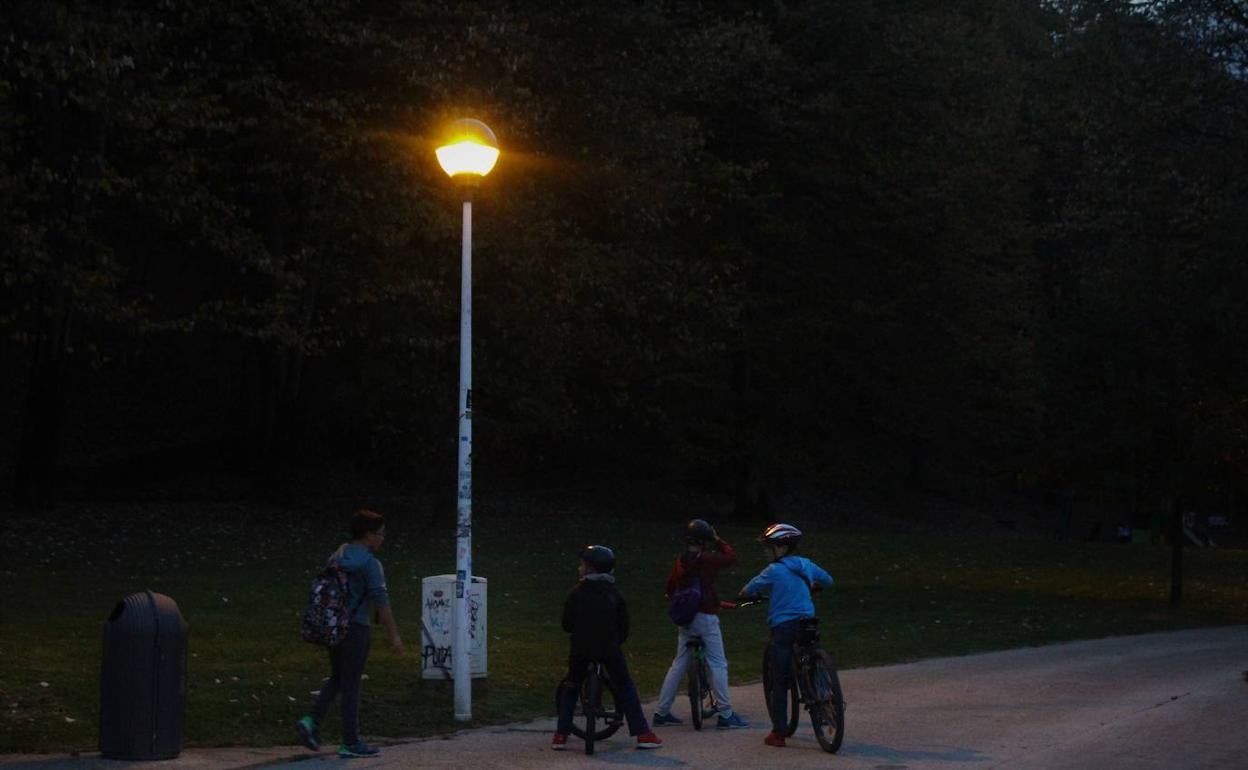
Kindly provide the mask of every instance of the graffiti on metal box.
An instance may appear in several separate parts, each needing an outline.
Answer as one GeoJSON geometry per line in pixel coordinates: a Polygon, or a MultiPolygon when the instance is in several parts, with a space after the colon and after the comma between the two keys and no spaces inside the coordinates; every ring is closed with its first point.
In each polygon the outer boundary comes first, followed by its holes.
{"type": "Polygon", "coordinates": [[[451,646],[443,646],[425,645],[422,650],[423,667],[450,668],[452,660],[452,650],[451,646]]]}

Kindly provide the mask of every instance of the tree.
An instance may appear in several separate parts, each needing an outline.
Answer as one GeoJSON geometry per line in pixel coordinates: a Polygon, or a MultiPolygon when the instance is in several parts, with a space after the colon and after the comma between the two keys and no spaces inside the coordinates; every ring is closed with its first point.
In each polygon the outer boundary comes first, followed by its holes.
{"type": "Polygon", "coordinates": [[[1054,69],[1061,81],[1047,84],[1051,97],[1046,166],[1053,170],[1038,199],[1047,202],[1046,236],[1039,245],[1048,260],[1047,289],[1052,334],[1045,347],[1050,366],[1049,433],[1053,468],[1135,510],[1154,500],[1200,491],[1226,472],[1223,459],[1243,434],[1232,392],[1243,389],[1244,370],[1236,353],[1244,343],[1241,309],[1230,297],[1242,294],[1245,275],[1228,233],[1243,233],[1232,208],[1243,204],[1244,86],[1181,33],[1140,9],[1114,4],[1087,4],[1056,32],[1061,45],[1054,69]]]}

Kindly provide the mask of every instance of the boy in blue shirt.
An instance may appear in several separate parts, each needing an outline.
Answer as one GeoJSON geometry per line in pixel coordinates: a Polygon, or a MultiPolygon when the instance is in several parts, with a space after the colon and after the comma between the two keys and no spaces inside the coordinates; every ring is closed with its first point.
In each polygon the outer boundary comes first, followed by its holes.
{"type": "Polygon", "coordinates": [[[815,617],[812,595],[815,586],[832,586],[833,578],[813,561],[794,554],[802,535],[801,531],[789,524],[777,523],[768,527],[758,539],[772,562],[740,590],[741,597],[769,596],[768,621],[771,639],[773,682],[771,711],[774,729],[763,739],[766,744],[777,747],[785,746],[788,694],[792,673],[792,649],[803,619],[815,617]]]}

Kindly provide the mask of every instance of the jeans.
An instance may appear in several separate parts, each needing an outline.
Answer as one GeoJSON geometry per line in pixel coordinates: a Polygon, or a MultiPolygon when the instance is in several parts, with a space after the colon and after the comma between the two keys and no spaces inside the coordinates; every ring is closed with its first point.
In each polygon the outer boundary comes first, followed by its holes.
{"type": "MultiPolygon", "coordinates": [[[[631,736],[640,735],[649,731],[650,727],[641,709],[639,697],[622,652],[618,648],[603,657],[602,661],[615,691],[617,708],[623,711],[631,736]]],[[[572,686],[564,689],[560,698],[557,732],[563,736],[571,733],[573,712],[591,660],[570,655],[567,678],[572,686]]]]}
{"type": "Polygon", "coordinates": [[[322,685],[310,714],[319,725],[335,697],[341,694],[342,743],[352,745],[359,742],[359,711],[362,677],[370,646],[371,630],[369,626],[352,623],[349,627],[347,635],[339,645],[328,649],[332,671],[329,680],[322,685]]]}
{"type": "Polygon", "coordinates": [[[790,688],[793,676],[793,646],[797,639],[802,620],[795,619],[780,623],[770,629],[772,681],[772,694],[771,698],[773,729],[781,734],[787,730],[788,717],[787,710],[790,688]]]}
{"type": "Polygon", "coordinates": [[[720,706],[719,715],[727,717],[733,713],[728,686],[728,663],[725,655],[719,617],[712,614],[698,613],[690,624],[679,628],[676,654],[663,681],[656,709],[659,714],[669,714],[689,665],[694,661],[691,651],[686,645],[690,638],[700,636],[704,642],[706,658],[711,677],[711,687],[720,706]]]}

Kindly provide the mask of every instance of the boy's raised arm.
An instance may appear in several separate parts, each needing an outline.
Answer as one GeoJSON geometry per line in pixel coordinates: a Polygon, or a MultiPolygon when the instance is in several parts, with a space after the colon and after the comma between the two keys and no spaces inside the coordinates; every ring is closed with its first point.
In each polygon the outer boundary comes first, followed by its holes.
{"type": "Polygon", "coordinates": [[[822,568],[813,562],[810,562],[812,568],[813,578],[813,582],[817,584],[829,587],[833,585],[834,579],[822,568]]]}
{"type": "Polygon", "coordinates": [[[732,566],[737,563],[738,559],[737,553],[731,544],[721,538],[717,537],[715,541],[720,551],[718,552],[707,550],[703,555],[703,559],[713,566],[717,569],[723,569],[732,566]]]}
{"type": "Polygon", "coordinates": [[[751,596],[764,595],[769,593],[772,584],[770,572],[771,572],[771,565],[770,565],[752,579],[740,590],[739,595],[744,596],[751,596]]]}

